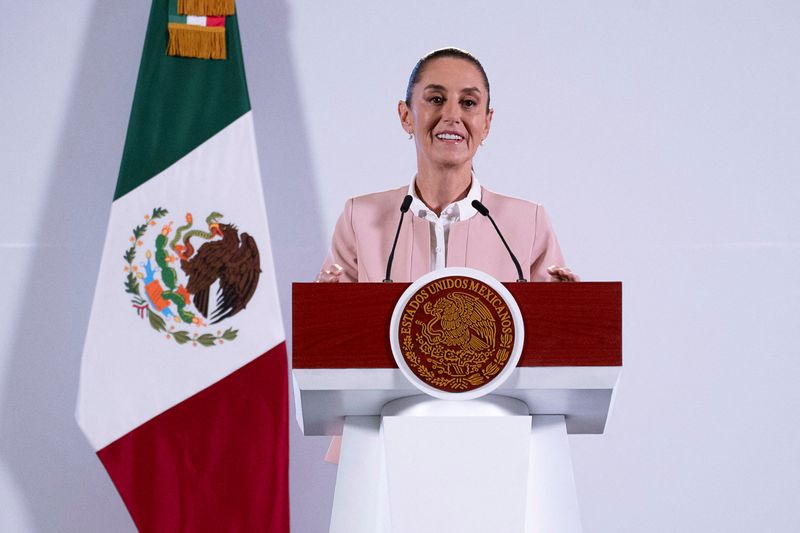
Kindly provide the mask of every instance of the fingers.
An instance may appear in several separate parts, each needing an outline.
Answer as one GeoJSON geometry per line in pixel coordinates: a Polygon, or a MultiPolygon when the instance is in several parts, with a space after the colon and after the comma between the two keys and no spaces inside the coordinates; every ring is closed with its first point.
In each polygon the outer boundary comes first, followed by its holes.
{"type": "Polygon", "coordinates": [[[339,282],[343,269],[339,264],[333,263],[329,268],[321,270],[316,277],[315,282],[322,283],[330,283],[339,282]]]}
{"type": "Polygon", "coordinates": [[[556,265],[554,265],[547,268],[547,272],[551,277],[551,281],[560,282],[577,282],[581,280],[578,275],[572,272],[569,268],[556,265]]]}

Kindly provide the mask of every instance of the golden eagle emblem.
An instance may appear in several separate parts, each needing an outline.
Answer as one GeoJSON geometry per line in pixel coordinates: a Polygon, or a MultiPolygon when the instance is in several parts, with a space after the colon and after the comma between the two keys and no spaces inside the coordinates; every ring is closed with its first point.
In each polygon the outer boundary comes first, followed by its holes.
{"type": "Polygon", "coordinates": [[[437,366],[443,366],[446,373],[455,376],[464,376],[475,370],[486,361],[495,345],[496,326],[490,310],[476,297],[466,293],[452,292],[432,303],[428,302],[424,306],[424,311],[433,316],[428,322],[422,324],[420,335],[423,339],[423,343],[431,347],[442,345],[447,349],[437,351],[437,366]]]}
{"type": "Polygon", "coordinates": [[[399,326],[400,349],[410,370],[425,383],[445,392],[463,392],[481,387],[493,379],[508,363],[514,341],[514,326],[510,311],[503,298],[481,281],[466,277],[455,276],[436,279],[414,292],[400,315],[399,326]]]}

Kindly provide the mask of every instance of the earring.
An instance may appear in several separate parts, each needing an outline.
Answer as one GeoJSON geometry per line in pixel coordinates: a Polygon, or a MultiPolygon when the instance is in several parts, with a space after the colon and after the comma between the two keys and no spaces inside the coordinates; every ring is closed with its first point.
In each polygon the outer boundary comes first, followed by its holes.
{"type": "Polygon", "coordinates": [[[409,132],[408,140],[412,140],[414,136],[413,132],[409,132]]]}
{"type": "Polygon", "coordinates": [[[480,143],[481,146],[485,146],[486,144],[485,139],[482,139],[480,143]]]}

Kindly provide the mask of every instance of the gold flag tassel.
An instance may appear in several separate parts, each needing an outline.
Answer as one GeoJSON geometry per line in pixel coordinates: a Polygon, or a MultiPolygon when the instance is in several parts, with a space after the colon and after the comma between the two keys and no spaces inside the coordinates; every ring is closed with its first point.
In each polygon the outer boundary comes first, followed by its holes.
{"type": "Polygon", "coordinates": [[[174,23],[168,23],[169,40],[167,53],[171,56],[191,57],[205,59],[226,59],[226,39],[224,27],[208,27],[174,23]]]}
{"type": "Polygon", "coordinates": [[[234,0],[178,0],[178,13],[182,15],[209,16],[225,16],[234,14],[234,0]]]}

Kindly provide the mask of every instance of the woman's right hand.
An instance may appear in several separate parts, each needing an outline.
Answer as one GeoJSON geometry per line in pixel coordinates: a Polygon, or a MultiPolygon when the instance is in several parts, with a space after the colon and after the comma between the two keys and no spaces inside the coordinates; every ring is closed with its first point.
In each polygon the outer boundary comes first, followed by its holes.
{"type": "Polygon", "coordinates": [[[580,280],[579,276],[573,272],[569,268],[562,266],[554,265],[547,268],[547,272],[551,277],[551,281],[558,282],[579,282],[580,280]]]}
{"type": "Polygon", "coordinates": [[[339,282],[343,269],[339,264],[333,263],[329,268],[321,270],[316,277],[315,282],[322,283],[332,283],[339,282]]]}

